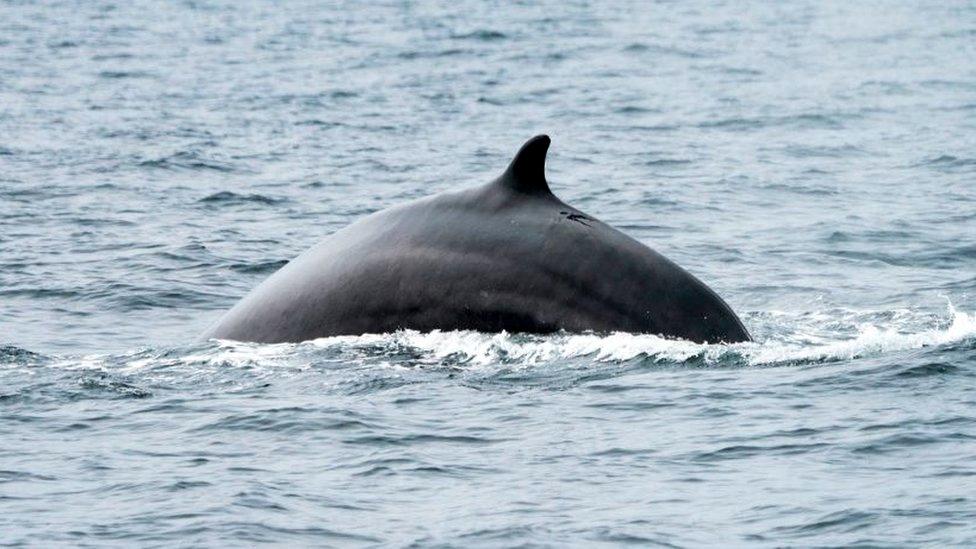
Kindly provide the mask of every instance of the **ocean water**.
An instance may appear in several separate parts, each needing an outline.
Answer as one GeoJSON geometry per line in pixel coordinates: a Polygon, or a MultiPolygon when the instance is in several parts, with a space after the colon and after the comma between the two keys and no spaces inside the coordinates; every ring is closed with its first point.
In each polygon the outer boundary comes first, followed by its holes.
{"type": "Polygon", "coordinates": [[[810,2],[348,2],[1,2],[0,7],[0,546],[418,546],[964,546],[976,544],[976,8],[972,2],[890,3],[810,2]],[[655,248],[703,279],[731,304],[757,340],[753,344],[703,345],[632,334],[521,335],[456,332],[374,334],[276,346],[199,340],[197,335],[258,282],[325,235],[375,210],[437,192],[480,184],[500,173],[522,141],[540,132],[552,135],[548,174],[556,195],[655,248]]]}

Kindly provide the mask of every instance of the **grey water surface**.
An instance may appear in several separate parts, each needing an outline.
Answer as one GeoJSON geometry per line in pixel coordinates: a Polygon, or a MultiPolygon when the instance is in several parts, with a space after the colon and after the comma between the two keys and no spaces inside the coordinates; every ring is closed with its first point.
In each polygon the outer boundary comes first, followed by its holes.
{"type": "Polygon", "coordinates": [[[976,545],[976,6],[971,2],[888,3],[820,2],[348,2],[27,2],[0,0],[0,544],[34,546],[429,546],[976,545]],[[499,174],[520,144],[537,132],[552,135],[548,174],[557,196],[661,251],[708,283],[739,312],[756,343],[705,346],[632,334],[520,335],[464,332],[372,334],[281,346],[198,340],[197,335],[253,286],[320,238],[373,211],[436,192],[484,183],[499,174]]]}

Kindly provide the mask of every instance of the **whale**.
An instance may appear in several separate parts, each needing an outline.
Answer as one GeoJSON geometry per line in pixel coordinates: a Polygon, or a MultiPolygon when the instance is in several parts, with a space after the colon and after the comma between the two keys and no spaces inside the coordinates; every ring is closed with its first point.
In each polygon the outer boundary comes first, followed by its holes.
{"type": "Polygon", "coordinates": [[[323,337],[414,330],[423,332],[460,330],[540,334],[557,332],[636,333],[703,343],[734,343],[752,340],[747,329],[726,302],[698,278],[646,245],[558,199],[550,189],[544,169],[551,138],[543,134],[526,141],[501,175],[485,185],[441,193],[373,213],[329,235],[275,272],[246,295],[203,334],[203,338],[268,343],[299,342],[323,337]]]}

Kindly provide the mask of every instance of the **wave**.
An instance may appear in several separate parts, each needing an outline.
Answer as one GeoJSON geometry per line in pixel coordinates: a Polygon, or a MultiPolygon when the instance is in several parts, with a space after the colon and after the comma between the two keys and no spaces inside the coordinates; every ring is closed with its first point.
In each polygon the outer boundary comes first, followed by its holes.
{"type": "Polygon", "coordinates": [[[498,31],[481,29],[467,33],[452,34],[450,38],[457,40],[470,40],[488,42],[500,41],[508,38],[507,34],[498,31]]]}
{"type": "Polygon", "coordinates": [[[259,194],[241,194],[230,191],[221,191],[206,196],[197,201],[201,203],[238,205],[252,203],[264,205],[274,205],[285,201],[281,198],[271,197],[259,194]]]}
{"type": "Polygon", "coordinates": [[[763,345],[747,353],[751,364],[760,365],[843,361],[888,353],[950,344],[976,338],[976,315],[958,311],[949,303],[948,308],[948,326],[936,326],[915,333],[907,333],[892,327],[869,324],[859,326],[857,335],[850,339],[830,342],[815,346],[806,346],[794,344],[763,345]]]}
{"type": "MultiPolygon", "coordinates": [[[[907,331],[898,324],[883,324],[900,315],[885,314],[873,321],[855,321],[854,334],[844,338],[823,336],[817,323],[831,320],[822,315],[813,315],[814,322],[801,327],[796,331],[763,341],[733,344],[701,344],[651,335],[626,333],[533,335],[501,333],[493,334],[469,331],[443,331],[421,332],[406,330],[393,333],[327,337],[299,344],[262,345],[227,341],[219,341],[213,359],[232,364],[252,363],[278,359],[290,353],[317,349],[342,358],[405,360],[413,365],[530,365],[578,359],[602,363],[619,363],[637,360],[663,364],[699,363],[708,366],[776,366],[844,361],[887,353],[949,344],[976,338],[976,315],[958,311],[949,303],[946,317],[936,318],[933,326],[917,331],[907,331]]],[[[851,312],[855,320],[860,314],[851,312]]]]}
{"type": "Polygon", "coordinates": [[[976,158],[957,157],[952,155],[942,155],[937,157],[925,160],[921,162],[914,164],[913,167],[930,167],[944,172],[971,171],[973,167],[976,167],[976,158]]]}
{"type": "Polygon", "coordinates": [[[244,172],[250,172],[246,168],[238,163],[233,163],[208,157],[196,151],[180,151],[167,156],[144,160],[138,163],[138,167],[178,171],[213,171],[225,173],[244,172]]]}
{"type": "Polygon", "coordinates": [[[15,364],[19,365],[39,362],[43,358],[41,355],[25,349],[11,345],[0,344],[0,365],[7,364],[15,364]]]}
{"type": "Polygon", "coordinates": [[[309,368],[339,369],[361,366],[449,369],[521,369],[544,365],[557,368],[584,369],[599,365],[631,367],[714,367],[725,368],[789,366],[841,362],[910,350],[956,344],[976,339],[976,314],[956,310],[950,302],[945,315],[923,315],[909,311],[870,313],[848,311],[846,317],[835,311],[794,315],[766,313],[766,319],[754,320],[776,327],[763,326],[762,341],[732,344],[703,344],[642,334],[567,334],[538,335],[463,331],[441,331],[423,332],[404,330],[393,333],[327,337],[301,343],[261,344],[218,340],[174,348],[147,348],[122,354],[49,357],[11,346],[0,346],[0,365],[17,366],[46,364],[64,370],[109,370],[126,373],[177,366],[187,376],[187,368],[201,376],[225,369],[263,370],[266,375],[287,370],[299,371],[309,368]]]}

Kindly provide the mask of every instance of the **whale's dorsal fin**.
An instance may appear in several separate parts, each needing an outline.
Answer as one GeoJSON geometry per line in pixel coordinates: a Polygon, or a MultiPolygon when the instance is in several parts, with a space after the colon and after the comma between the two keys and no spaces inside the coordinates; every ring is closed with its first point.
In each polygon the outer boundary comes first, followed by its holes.
{"type": "Polygon", "coordinates": [[[536,195],[541,194],[547,195],[551,193],[545,177],[545,166],[546,154],[550,144],[550,138],[546,135],[538,135],[528,140],[518,151],[506,170],[498,179],[496,183],[517,192],[536,195]]]}

